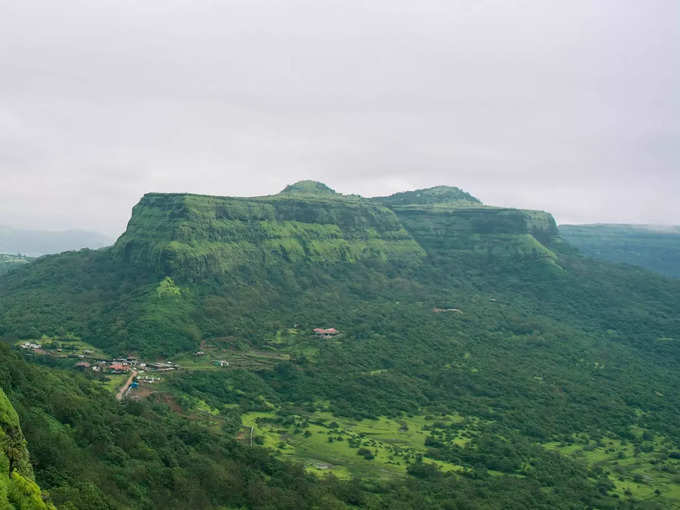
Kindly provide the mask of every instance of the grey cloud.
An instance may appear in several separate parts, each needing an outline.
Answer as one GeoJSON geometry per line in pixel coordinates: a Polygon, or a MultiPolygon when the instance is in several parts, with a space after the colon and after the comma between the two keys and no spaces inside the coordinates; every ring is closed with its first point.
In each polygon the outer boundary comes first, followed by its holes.
{"type": "Polygon", "coordinates": [[[96,1],[0,0],[0,223],[37,228],[90,228],[113,234],[123,230],[132,205],[148,190],[244,195],[272,193],[300,178],[319,179],[342,192],[375,195],[437,184],[458,185],[490,204],[549,209],[561,222],[607,222],[680,223],[678,140],[680,136],[680,46],[677,29],[680,6],[675,0],[529,1],[372,1],[298,0],[190,1],[186,0],[96,1]]]}

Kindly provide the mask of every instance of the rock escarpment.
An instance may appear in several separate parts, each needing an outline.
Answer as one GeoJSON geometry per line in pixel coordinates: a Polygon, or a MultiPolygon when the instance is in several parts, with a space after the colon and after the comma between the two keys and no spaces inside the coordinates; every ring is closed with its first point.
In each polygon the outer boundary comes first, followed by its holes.
{"type": "Polygon", "coordinates": [[[558,235],[554,219],[548,213],[484,206],[478,199],[459,189],[444,186],[369,199],[339,194],[321,183],[304,181],[290,186],[278,195],[250,198],[221,197],[186,194],[146,194],[135,207],[126,231],[115,244],[114,253],[127,263],[144,266],[157,273],[190,280],[212,275],[236,274],[244,269],[269,268],[281,265],[311,264],[380,263],[401,267],[421,264],[426,254],[442,257],[450,250],[482,251],[505,257],[532,255],[550,257],[548,246],[558,235]]]}
{"type": "Polygon", "coordinates": [[[405,229],[393,211],[376,203],[326,192],[301,194],[289,186],[289,191],[271,197],[241,198],[202,196],[186,194],[147,194],[135,207],[127,229],[115,245],[114,252],[126,262],[145,265],[157,272],[190,279],[212,274],[221,275],[256,266],[270,267],[282,264],[325,264],[365,262],[404,265],[419,263],[425,252],[405,229]]]}
{"type": "Polygon", "coordinates": [[[440,186],[435,188],[402,193],[375,199],[393,210],[406,229],[431,257],[436,260],[455,259],[461,256],[475,257],[480,255],[502,259],[531,257],[540,260],[550,261],[555,257],[550,248],[558,239],[559,234],[555,220],[549,213],[544,212],[485,206],[481,201],[457,188],[440,186]]]}

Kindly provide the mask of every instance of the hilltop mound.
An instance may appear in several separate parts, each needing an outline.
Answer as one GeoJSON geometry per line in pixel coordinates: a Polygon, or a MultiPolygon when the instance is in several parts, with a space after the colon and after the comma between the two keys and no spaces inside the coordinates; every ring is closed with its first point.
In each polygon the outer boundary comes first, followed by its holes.
{"type": "Polygon", "coordinates": [[[391,206],[428,205],[444,205],[444,204],[461,206],[466,205],[482,205],[481,201],[470,194],[457,187],[443,186],[438,186],[430,188],[397,193],[386,197],[375,197],[372,200],[391,206]]]}
{"type": "Polygon", "coordinates": [[[283,194],[311,194],[334,195],[338,194],[335,191],[323,183],[311,180],[303,180],[287,186],[280,192],[283,194]]]}

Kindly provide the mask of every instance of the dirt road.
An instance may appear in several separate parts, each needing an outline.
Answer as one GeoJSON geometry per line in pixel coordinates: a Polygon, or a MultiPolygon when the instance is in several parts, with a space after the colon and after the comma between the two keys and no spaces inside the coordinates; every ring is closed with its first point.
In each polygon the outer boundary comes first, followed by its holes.
{"type": "Polygon", "coordinates": [[[122,387],[121,387],[116,396],[116,399],[120,401],[122,400],[126,389],[129,387],[133,380],[137,375],[137,371],[133,371],[122,387]]]}

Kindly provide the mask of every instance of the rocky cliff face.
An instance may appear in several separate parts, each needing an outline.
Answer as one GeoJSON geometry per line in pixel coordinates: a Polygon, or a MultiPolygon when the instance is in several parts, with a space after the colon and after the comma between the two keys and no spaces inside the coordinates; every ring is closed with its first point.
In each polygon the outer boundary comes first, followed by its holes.
{"type": "Polygon", "coordinates": [[[363,200],[330,193],[299,193],[294,189],[276,196],[252,198],[236,198],[189,195],[147,194],[135,207],[127,229],[113,250],[127,262],[146,265],[159,273],[192,279],[208,274],[224,274],[248,266],[267,266],[296,263],[345,263],[368,262],[403,264],[416,264],[424,257],[424,251],[404,228],[393,211],[385,207],[363,200]]]}
{"type": "Polygon", "coordinates": [[[392,209],[406,229],[431,257],[438,260],[453,259],[463,256],[473,257],[481,255],[503,259],[525,257],[548,261],[556,257],[549,247],[558,239],[559,234],[555,221],[551,215],[544,212],[484,206],[479,200],[458,188],[437,187],[431,189],[412,191],[374,199],[392,209]]]}
{"type": "Polygon", "coordinates": [[[553,217],[544,212],[487,207],[474,197],[457,188],[439,187],[371,199],[340,195],[321,183],[304,181],[287,187],[280,195],[251,198],[214,197],[185,194],[147,194],[134,208],[127,230],[116,243],[113,252],[127,263],[144,266],[156,273],[189,280],[211,275],[223,275],[257,267],[265,268],[283,264],[383,263],[399,266],[413,266],[421,263],[426,254],[445,256],[447,250],[483,251],[503,256],[535,254],[546,257],[552,255],[546,246],[558,235],[553,217]]]}

